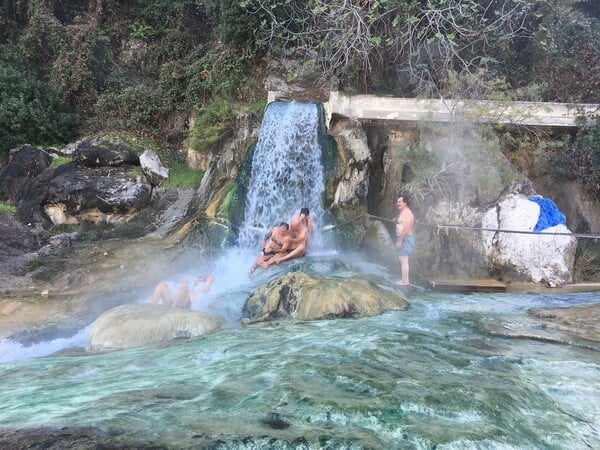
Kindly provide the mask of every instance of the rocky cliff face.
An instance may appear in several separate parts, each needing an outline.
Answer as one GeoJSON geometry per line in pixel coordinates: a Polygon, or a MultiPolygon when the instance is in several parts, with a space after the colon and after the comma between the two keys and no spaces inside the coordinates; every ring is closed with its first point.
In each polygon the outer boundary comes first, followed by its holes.
{"type": "MultiPolygon", "coordinates": [[[[537,220],[540,208],[525,197],[538,193],[532,182],[521,174],[502,154],[477,135],[473,128],[447,129],[428,129],[381,124],[362,124],[350,119],[336,118],[329,130],[339,144],[340,164],[333,209],[338,219],[338,240],[343,245],[358,247],[394,272],[398,266],[386,238],[374,239],[371,224],[375,221],[385,226],[393,237],[391,219],[396,215],[395,200],[398,193],[410,194],[412,200],[411,207],[417,218],[416,230],[417,245],[411,261],[416,277],[491,277],[512,280],[530,281],[559,285],[572,281],[576,241],[572,236],[529,235],[537,220]],[[482,233],[481,228],[496,229],[500,228],[524,231],[523,235],[515,234],[482,233]],[[504,219],[499,221],[497,208],[501,208],[504,219]]],[[[564,226],[554,232],[571,233],[564,226]]],[[[576,213],[574,223],[580,222],[576,213]]]]}

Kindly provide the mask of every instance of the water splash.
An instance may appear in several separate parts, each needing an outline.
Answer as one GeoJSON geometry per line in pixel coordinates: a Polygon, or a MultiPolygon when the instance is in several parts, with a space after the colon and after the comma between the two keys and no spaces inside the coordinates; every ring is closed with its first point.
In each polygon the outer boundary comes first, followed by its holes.
{"type": "MultiPolygon", "coordinates": [[[[239,243],[242,248],[257,248],[263,233],[282,221],[287,221],[303,207],[308,207],[315,223],[315,230],[319,229],[322,212],[320,197],[324,188],[324,180],[322,162],[322,151],[318,140],[319,124],[319,113],[317,105],[313,103],[285,102],[273,102],[268,106],[261,127],[252,165],[252,169],[246,204],[245,218],[240,232],[239,243]]],[[[311,239],[311,247],[318,246],[320,240],[317,231],[311,239]]]]}
{"type": "Polygon", "coordinates": [[[45,341],[28,346],[10,339],[0,339],[0,363],[25,359],[41,357],[49,355],[55,352],[69,348],[85,347],[87,340],[88,327],[86,327],[69,338],[57,338],[49,341],[45,341]]]}

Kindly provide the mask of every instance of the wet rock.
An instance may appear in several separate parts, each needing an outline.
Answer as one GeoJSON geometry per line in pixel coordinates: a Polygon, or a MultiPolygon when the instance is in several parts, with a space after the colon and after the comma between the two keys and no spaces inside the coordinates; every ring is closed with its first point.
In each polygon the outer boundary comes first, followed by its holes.
{"type": "Polygon", "coordinates": [[[88,351],[111,350],[150,345],[171,341],[182,338],[194,338],[211,332],[221,327],[224,321],[219,317],[202,312],[186,310],[151,304],[126,304],[111,309],[105,312],[90,325],[88,351]]]}
{"type": "Polygon", "coordinates": [[[518,315],[511,317],[482,317],[477,322],[478,328],[490,334],[507,337],[529,339],[533,339],[548,342],[576,345],[600,351],[600,303],[590,304],[559,308],[537,308],[529,310],[526,314],[518,315]]]}
{"type": "Polygon", "coordinates": [[[300,272],[290,272],[260,287],[248,298],[243,311],[243,323],[250,323],[285,318],[292,318],[300,320],[308,320],[363,317],[380,314],[386,310],[402,310],[407,308],[407,302],[395,291],[385,289],[367,280],[356,278],[345,278],[329,276],[313,276],[300,272]]]}
{"type": "Polygon", "coordinates": [[[274,429],[285,429],[290,427],[290,423],[286,421],[282,418],[280,414],[276,413],[269,413],[265,419],[263,419],[263,423],[274,429]]]}
{"type": "Polygon", "coordinates": [[[80,240],[80,234],[76,232],[72,232],[70,233],[63,233],[50,237],[48,244],[42,247],[38,250],[38,255],[43,257],[53,255],[59,254],[71,247],[74,242],[80,240]]]}
{"type": "Polygon", "coordinates": [[[527,311],[530,316],[546,324],[546,329],[567,333],[576,337],[600,343],[600,303],[581,305],[562,308],[538,308],[527,311]]]}
{"type": "Polygon", "coordinates": [[[367,137],[359,122],[355,120],[341,121],[336,128],[330,132],[338,139],[341,144],[341,150],[343,154],[343,160],[346,162],[343,176],[337,187],[334,197],[334,204],[351,205],[366,205],[367,197],[369,190],[369,180],[371,169],[370,163],[371,161],[370,151],[367,142],[367,137]]]}
{"type": "Polygon", "coordinates": [[[42,230],[35,230],[19,221],[15,213],[9,212],[0,213],[0,289],[7,289],[10,287],[23,287],[31,285],[31,280],[26,275],[28,271],[28,264],[37,257],[36,251],[47,243],[49,238],[48,233],[42,230]]]}

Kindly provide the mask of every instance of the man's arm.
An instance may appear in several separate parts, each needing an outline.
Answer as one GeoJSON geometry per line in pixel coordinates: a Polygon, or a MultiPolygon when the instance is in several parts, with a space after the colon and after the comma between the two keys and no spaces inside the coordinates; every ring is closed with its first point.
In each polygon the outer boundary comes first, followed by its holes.
{"type": "Polygon", "coordinates": [[[263,238],[263,239],[261,243],[261,247],[265,247],[265,246],[267,242],[271,237],[273,233],[274,229],[273,227],[263,238]]]}
{"type": "Polygon", "coordinates": [[[294,238],[294,237],[289,236],[291,243],[298,244],[304,242],[307,236],[308,230],[305,226],[304,228],[302,228],[298,236],[294,238]]]}
{"type": "Polygon", "coordinates": [[[283,244],[279,249],[275,250],[277,254],[278,253],[286,253],[287,251],[290,246],[292,239],[290,236],[286,236],[283,240],[283,244]]]}

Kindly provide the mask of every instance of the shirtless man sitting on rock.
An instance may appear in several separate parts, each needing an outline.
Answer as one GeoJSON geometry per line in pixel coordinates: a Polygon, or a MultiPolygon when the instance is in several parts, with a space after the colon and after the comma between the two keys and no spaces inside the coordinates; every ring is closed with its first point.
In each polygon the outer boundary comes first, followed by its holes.
{"type": "Polygon", "coordinates": [[[279,226],[274,227],[266,234],[261,243],[261,250],[257,258],[249,271],[249,276],[255,271],[258,266],[265,267],[262,265],[275,256],[282,249],[285,240],[288,236],[289,225],[285,222],[281,222],[279,226]]]}
{"type": "Polygon", "coordinates": [[[274,256],[264,263],[260,264],[265,269],[272,265],[295,258],[304,256],[307,248],[309,227],[308,222],[302,214],[291,219],[288,236],[284,240],[282,248],[274,256]]]}

